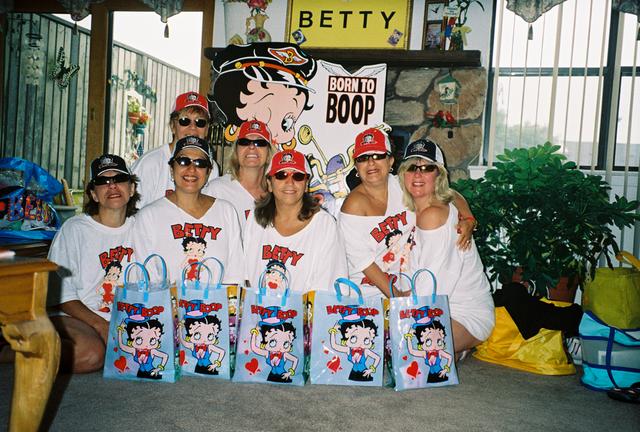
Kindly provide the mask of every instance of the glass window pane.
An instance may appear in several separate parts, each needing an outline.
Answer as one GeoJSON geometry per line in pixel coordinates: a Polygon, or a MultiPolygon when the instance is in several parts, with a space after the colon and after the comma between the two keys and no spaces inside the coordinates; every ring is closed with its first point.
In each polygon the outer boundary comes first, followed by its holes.
{"type": "Polygon", "coordinates": [[[637,167],[639,163],[640,151],[640,122],[631,120],[631,109],[633,109],[633,117],[637,120],[640,113],[640,77],[636,77],[634,90],[632,94],[632,77],[622,77],[621,84],[617,129],[615,156],[615,164],[618,166],[626,166],[637,167]],[[627,159],[627,147],[630,151],[627,159]]]}

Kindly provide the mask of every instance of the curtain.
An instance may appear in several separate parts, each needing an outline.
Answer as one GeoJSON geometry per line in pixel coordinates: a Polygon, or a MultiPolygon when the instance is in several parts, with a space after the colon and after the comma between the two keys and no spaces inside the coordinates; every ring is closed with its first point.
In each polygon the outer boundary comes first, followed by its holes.
{"type": "Polygon", "coordinates": [[[155,12],[161,16],[161,21],[166,24],[168,18],[181,12],[183,7],[183,0],[140,0],[145,4],[151,7],[155,12]]]}
{"type": "Polygon", "coordinates": [[[564,2],[566,0],[507,0],[507,9],[524,19],[527,23],[532,23],[538,19],[541,15],[557,5],[564,2]]]}
{"type": "Polygon", "coordinates": [[[80,21],[86,17],[90,14],[90,5],[93,3],[100,3],[104,0],[57,0],[63,6],[66,11],[70,13],[71,17],[74,21],[80,21]]]}
{"type": "Polygon", "coordinates": [[[640,16],[640,0],[612,0],[612,5],[613,9],[622,12],[637,15],[635,16],[640,16]]]}

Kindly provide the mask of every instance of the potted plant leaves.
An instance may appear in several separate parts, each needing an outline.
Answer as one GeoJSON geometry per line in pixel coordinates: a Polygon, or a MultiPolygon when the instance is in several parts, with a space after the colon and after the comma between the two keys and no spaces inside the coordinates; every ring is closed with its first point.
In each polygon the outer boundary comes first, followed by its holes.
{"type": "Polygon", "coordinates": [[[508,282],[519,279],[533,285],[539,294],[548,296],[548,290],[557,286],[561,282],[577,283],[585,278],[588,271],[594,273],[599,257],[604,256],[611,267],[611,257],[620,251],[611,227],[631,227],[640,217],[635,213],[639,203],[619,196],[610,197],[610,186],[598,175],[586,174],[559,152],[560,147],[547,142],[540,146],[507,150],[498,156],[493,168],[486,171],[484,178],[459,180],[453,187],[467,199],[478,222],[478,227],[474,237],[490,281],[508,282]]]}

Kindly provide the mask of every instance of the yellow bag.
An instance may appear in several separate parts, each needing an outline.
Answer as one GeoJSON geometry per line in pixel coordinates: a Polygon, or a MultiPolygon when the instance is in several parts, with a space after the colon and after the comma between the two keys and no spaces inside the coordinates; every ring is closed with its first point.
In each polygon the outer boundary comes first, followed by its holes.
{"type": "Polygon", "coordinates": [[[586,282],[582,301],[584,310],[592,312],[608,325],[614,327],[622,329],[631,329],[640,328],[640,261],[630,253],[622,251],[617,257],[619,261],[630,263],[634,267],[619,267],[611,269],[607,267],[597,269],[594,279],[586,282]]]}
{"type": "MultiPolygon", "coordinates": [[[[481,360],[533,373],[545,375],[568,375],[576,373],[575,367],[568,357],[564,349],[562,332],[558,330],[541,329],[535,336],[527,340],[523,338],[514,322],[505,307],[495,307],[496,324],[488,340],[477,346],[473,355],[481,360]]],[[[551,301],[558,306],[568,306],[570,303],[551,301]]]]}

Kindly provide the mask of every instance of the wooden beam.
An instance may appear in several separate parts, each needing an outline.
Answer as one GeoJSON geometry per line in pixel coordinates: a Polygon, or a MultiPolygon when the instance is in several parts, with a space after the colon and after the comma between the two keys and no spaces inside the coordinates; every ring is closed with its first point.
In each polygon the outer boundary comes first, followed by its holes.
{"type": "Polygon", "coordinates": [[[202,50],[200,61],[200,69],[199,92],[200,94],[205,95],[209,92],[211,82],[210,65],[210,61],[204,54],[204,48],[209,47],[213,45],[214,20],[215,6],[215,1],[211,0],[209,1],[205,1],[203,5],[202,34],[201,42],[202,50]]]}
{"type": "Polygon", "coordinates": [[[103,153],[105,140],[104,133],[105,118],[104,117],[107,85],[107,51],[110,47],[108,39],[109,11],[104,4],[92,4],[92,26],[90,44],[90,62],[87,129],[86,146],[85,180],[89,178],[89,170],[91,161],[103,153]]]}

